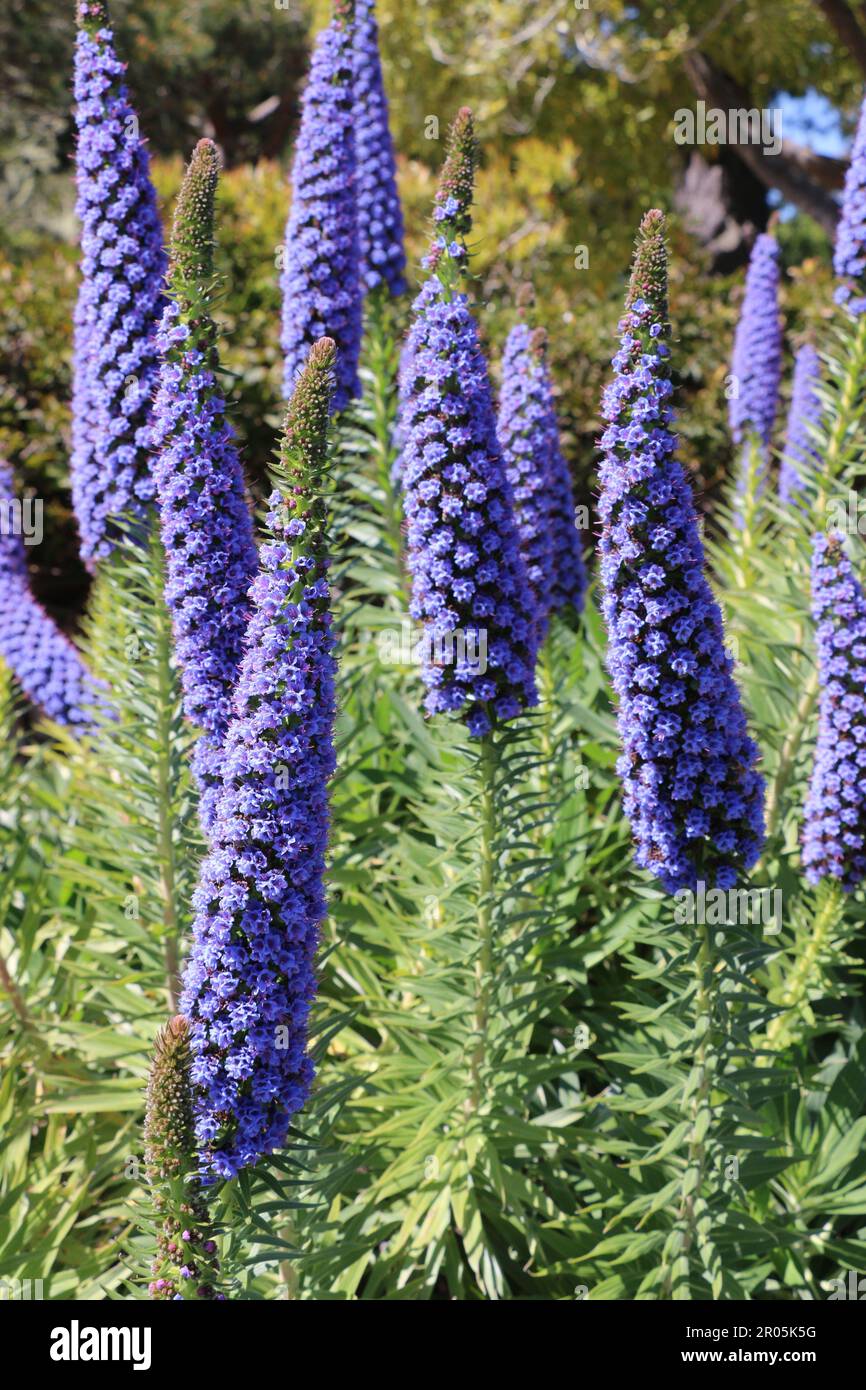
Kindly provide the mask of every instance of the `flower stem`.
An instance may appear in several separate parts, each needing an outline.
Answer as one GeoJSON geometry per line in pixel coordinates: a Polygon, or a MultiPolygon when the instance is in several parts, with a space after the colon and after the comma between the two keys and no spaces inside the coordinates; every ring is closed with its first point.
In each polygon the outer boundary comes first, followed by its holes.
{"type": "Polygon", "coordinates": [[[712,1083],[714,1002],[718,982],[712,942],[712,928],[705,923],[700,948],[695,958],[694,1035],[696,1041],[694,1067],[697,1081],[691,1103],[692,1127],[673,1242],[666,1247],[662,1270],[662,1299],[687,1300],[691,1298],[689,1275],[689,1259],[696,1232],[698,1212],[707,1159],[707,1136],[710,1118],[709,1097],[712,1083]]]}
{"type": "Polygon", "coordinates": [[[818,471],[818,491],[815,503],[815,516],[817,524],[822,525],[828,498],[827,485],[836,480],[849,434],[858,414],[858,403],[861,399],[864,368],[866,361],[866,315],[858,318],[856,330],[847,359],[838,399],[835,403],[828,441],[823,456],[822,465],[818,471]]]}
{"type": "Polygon", "coordinates": [[[495,876],[496,802],[498,755],[495,734],[491,732],[482,737],[478,764],[480,779],[480,845],[477,911],[478,949],[475,966],[475,995],[474,1028],[476,1040],[471,1059],[471,1086],[468,1109],[476,1112],[483,1098],[483,1070],[486,1062],[492,981],[493,947],[493,895],[495,876]]]}
{"type": "Polygon", "coordinates": [[[172,781],[172,732],[174,697],[174,686],[172,668],[172,637],[170,619],[165,605],[160,601],[155,615],[158,700],[156,715],[157,766],[158,836],[160,862],[159,881],[162,900],[162,915],[166,984],[171,1010],[177,1014],[179,993],[179,947],[178,938],[176,833],[173,812],[172,781]]]}
{"type": "Polygon", "coordinates": [[[796,959],[786,981],[778,991],[778,1003],[786,1011],[776,1015],[767,1026],[766,1046],[775,1050],[783,1049],[791,1042],[794,1023],[807,997],[813,971],[828,943],[832,929],[840,914],[843,903],[843,890],[834,879],[830,884],[827,898],[816,915],[804,949],[796,959]]]}

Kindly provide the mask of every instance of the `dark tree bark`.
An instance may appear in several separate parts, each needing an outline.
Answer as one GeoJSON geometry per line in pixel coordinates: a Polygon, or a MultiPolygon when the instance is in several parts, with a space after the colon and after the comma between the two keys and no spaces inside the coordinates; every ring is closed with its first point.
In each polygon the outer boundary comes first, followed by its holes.
{"type": "MultiPolygon", "coordinates": [[[[793,142],[782,139],[780,153],[768,156],[759,144],[734,144],[724,147],[734,153],[765,187],[777,190],[788,200],[807,213],[832,236],[838,219],[838,207],[828,191],[842,187],[847,161],[819,155],[793,142]]],[[[696,95],[712,107],[723,109],[754,109],[755,104],[737,82],[699,51],[686,54],[683,60],[685,70],[696,95]]]]}
{"type": "Polygon", "coordinates": [[[766,188],[743,162],[726,147],[719,147],[717,160],[710,162],[697,150],[691,151],[686,167],[674,195],[675,204],[690,232],[710,255],[712,271],[723,274],[731,272],[747,261],[755,235],[766,227],[769,214],[766,188]]]}
{"type": "Polygon", "coordinates": [[[855,15],[845,0],[815,0],[819,7],[843,44],[847,47],[864,74],[866,74],[866,35],[855,15]]]}

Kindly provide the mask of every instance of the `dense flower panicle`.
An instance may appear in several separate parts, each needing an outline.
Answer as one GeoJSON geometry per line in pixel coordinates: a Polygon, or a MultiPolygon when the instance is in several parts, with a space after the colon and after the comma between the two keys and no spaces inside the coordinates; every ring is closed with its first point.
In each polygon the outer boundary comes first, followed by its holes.
{"type": "Polygon", "coordinates": [[[7,465],[0,463],[0,656],[6,663],[29,699],[42,708],[49,717],[58,723],[84,730],[91,724],[95,707],[101,703],[97,687],[74,647],[31,593],[23,538],[14,530],[14,489],[12,475],[7,465]]]}
{"type": "Polygon", "coordinates": [[[147,1084],[144,1135],[147,1184],[153,1206],[160,1222],[148,1294],[157,1301],[181,1301],[224,1300],[214,1284],[219,1270],[215,1242],[210,1236],[210,1214],[198,1179],[191,1081],[190,1027],[186,1019],[178,1015],[161,1028],[155,1041],[154,1056],[147,1084]]]}
{"type": "Polygon", "coordinates": [[[354,109],[357,213],[362,280],[367,291],[384,284],[391,295],[399,295],[406,289],[402,210],[397,187],[395,158],[389,123],[389,113],[382,75],[374,0],[357,0],[354,39],[354,109]]]}
{"type": "Polygon", "coordinates": [[[820,460],[813,441],[811,428],[819,422],[821,415],[821,403],[817,388],[820,381],[821,371],[818,354],[812,344],[803,344],[796,354],[791,400],[787,420],[785,446],[781,461],[779,477],[779,496],[782,501],[789,502],[803,486],[808,473],[820,460]]]}
{"type": "Polygon", "coordinates": [[[568,466],[561,452],[551,379],[545,358],[545,334],[521,322],[510,331],[503,356],[502,387],[497,424],[518,527],[521,555],[537,613],[539,638],[543,637],[551,609],[571,605],[580,612],[585,586],[585,573],[574,515],[574,502],[568,466]]]}
{"type": "Polygon", "coordinates": [[[866,99],[864,99],[846,176],[834,251],[834,271],[840,282],[835,294],[836,302],[845,306],[849,313],[856,317],[866,311],[866,284],[863,279],[866,268],[866,99]]]}
{"type": "Polygon", "coordinates": [[[200,817],[206,832],[212,825],[219,779],[220,752],[228,726],[250,610],[248,590],[257,569],[257,555],[240,460],[219,382],[217,331],[210,312],[213,288],[213,207],[220,162],[215,144],[203,139],[194,152],[177,204],[169,276],[170,302],[166,308],[157,341],[163,358],[154,412],[155,478],[167,570],[166,599],[172,617],[187,717],[203,730],[194,754],[194,768],[201,791],[200,817]]]}
{"type": "Polygon", "coordinates": [[[758,752],[748,734],[724,639],[720,611],[705,578],[702,549],[690,485],[675,452],[666,296],[667,278],[663,214],[651,211],[642,223],[612,383],[604,390],[603,415],[608,424],[602,439],[600,573],[609,638],[608,663],[618,703],[618,725],[624,750],[617,766],[624,785],[624,806],[635,836],[637,864],[656,875],[667,890],[694,889],[699,881],[728,889],[759,854],[763,833],[763,781],[755,769],[758,752]]]}
{"type": "Polygon", "coordinates": [[[803,859],[807,880],[814,885],[827,876],[837,879],[850,892],[866,878],[866,598],[845,552],[839,533],[814,537],[812,565],[812,612],[816,623],[820,688],[818,738],[804,816],[802,837],[803,859]]]}
{"type": "Polygon", "coordinates": [[[358,231],[353,83],[352,6],[349,0],[335,0],[333,22],[318,36],[304,93],[292,172],[292,199],[286,230],[282,279],[283,311],[281,344],[285,354],[284,391],[290,397],[311,345],[325,334],[333,338],[338,346],[333,410],[341,410],[361,391],[357,372],[362,326],[362,295],[358,231]]]}
{"type": "Polygon", "coordinates": [[[747,442],[750,435],[755,435],[764,450],[769,446],[778,405],[782,352],[782,332],[778,301],[780,273],[778,244],[772,235],[762,234],[756,239],[747,273],[744,297],[735,335],[731,368],[735,389],[729,401],[729,419],[734,440],[738,443],[747,442]]]}
{"type": "Polygon", "coordinates": [[[284,1143],[291,1115],[305,1102],[313,1075],[306,1052],[307,1018],[315,989],[314,956],[326,904],[323,884],[328,823],[327,782],[334,766],[332,738],[335,663],[330,619],[325,504],[323,496],[327,424],[333,380],[334,344],[327,338],[313,347],[288,409],[279,490],[271,496],[270,539],[262,548],[260,571],[252,587],[253,613],[224,754],[223,780],[212,840],[195,895],[194,943],[186,971],[181,1006],[191,1021],[197,1138],[205,1181],[227,1178],[284,1143]]]}
{"type": "Polygon", "coordinates": [[[124,80],[125,66],[116,58],[104,0],[80,3],[75,65],[77,213],[81,223],[81,284],[74,319],[73,415],[71,471],[73,500],[81,539],[82,555],[89,566],[111,549],[111,519],[125,513],[141,516],[154,495],[149,463],[151,400],[156,382],[157,356],[154,335],[163,306],[162,290],[165,268],[161,227],[145,148],[124,80]]]}
{"type": "Polygon", "coordinates": [[[535,704],[535,605],[521,558],[511,493],[497,442],[489,377],[466,294],[458,293],[446,300],[437,276],[426,282],[415,302],[408,363],[411,382],[404,385],[405,410],[402,464],[408,559],[412,580],[411,616],[425,626],[426,711],[463,713],[471,735],[485,734],[495,721],[513,718],[524,706],[535,704]]]}

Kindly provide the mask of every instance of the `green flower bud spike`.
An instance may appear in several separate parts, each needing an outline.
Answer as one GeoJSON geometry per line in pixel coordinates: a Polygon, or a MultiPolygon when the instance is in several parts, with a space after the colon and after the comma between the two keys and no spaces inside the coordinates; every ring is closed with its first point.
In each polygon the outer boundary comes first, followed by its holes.
{"type": "Polygon", "coordinates": [[[154,1209],[161,1222],[148,1292],[154,1300],[202,1301],[225,1298],[216,1288],[219,1267],[215,1241],[211,1238],[208,1208],[198,1178],[190,1077],[191,1054],[188,1020],[178,1014],[158,1032],[146,1095],[145,1140],[146,1176],[154,1209]]]}

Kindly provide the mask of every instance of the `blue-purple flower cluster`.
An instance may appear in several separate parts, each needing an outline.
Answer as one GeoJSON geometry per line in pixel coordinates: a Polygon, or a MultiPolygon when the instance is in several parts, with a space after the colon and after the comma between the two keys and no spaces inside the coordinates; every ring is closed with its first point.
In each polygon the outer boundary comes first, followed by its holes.
{"type": "Polygon", "coordinates": [[[390,294],[396,296],[405,290],[405,253],[403,243],[403,220],[396,180],[396,166],[389,124],[389,109],[382,76],[374,0],[356,0],[354,47],[354,105],[357,211],[362,280],[368,292],[383,283],[390,294]]]}
{"type": "Polygon", "coordinates": [[[821,374],[820,360],[814,347],[808,343],[801,346],[796,355],[791,400],[787,419],[785,444],[780,466],[779,481],[779,497],[784,502],[790,502],[803,487],[807,476],[820,461],[812,436],[812,428],[818,424],[822,411],[818,390],[821,374]]]}
{"type": "Polygon", "coordinates": [[[533,595],[521,559],[512,499],[498,445],[489,378],[466,294],[445,295],[439,277],[429,278],[415,301],[404,395],[402,474],[409,568],[412,576],[411,616],[424,625],[426,659],[423,668],[428,713],[462,712],[470,733],[478,736],[535,702],[535,619],[533,595]]]}
{"type": "Polygon", "coordinates": [[[840,282],[835,293],[835,300],[856,318],[866,310],[866,294],[864,290],[864,272],[866,268],[866,100],[863,101],[846,177],[834,250],[834,271],[840,282]]]}
{"type": "Polygon", "coordinates": [[[312,344],[324,335],[334,338],[339,350],[333,408],[341,411],[360,390],[358,371],[362,323],[362,296],[356,199],[355,110],[353,99],[353,57],[350,0],[334,0],[334,19],[317,38],[303,99],[292,173],[292,200],[286,229],[282,280],[283,310],[281,344],[285,355],[284,392],[289,399],[312,344]]]}
{"type": "Polygon", "coordinates": [[[74,647],[31,593],[23,537],[15,530],[14,487],[11,471],[6,464],[0,462],[0,656],[6,663],[29,699],[39,706],[56,722],[83,731],[90,725],[99,698],[96,686],[74,647]]]}
{"type": "Polygon", "coordinates": [[[322,480],[334,356],[333,341],[315,344],[289,407],[280,490],[271,497],[270,539],[262,548],[261,567],[252,589],[254,610],[224,753],[222,787],[210,848],[195,895],[194,943],[186,971],[181,1008],[191,1022],[197,1135],[205,1181],[227,1178],[284,1143],[291,1115],[306,1101],[313,1070],[306,1052],[306,1023],[315,988],[314,955],[326,907],[323,884],[328,826],[327,781],[334,767],[332,739],[335,664],[329,611],[328,564],[322,480]]]}
{"type": "Polygon", "coordinates": [[[698,881],[728,889],[759,854],[763,832],[763,781],[755,769],[758,751],[749,737],[724,640],[721,615],[704,574],[702,549],[690,485],[676,456],[668,346],[666,249],[663,214],[651,211],[643,219],[618,352],[612,361],[616,377],[604,392],[603,415],[608,424],[602,439],[600,574],[609,639],[608,663],[618,702],[618,723],[623,750],[617,766],[624,785],[624,806],[635,836],[637,864],[655,875],[669,892],[696,888],[698,881]]]}
{"type": "Polygon", "coordinates": [[[782,352],[782,332],[778,301],[780,273],[778,244],[773,236],[764,233],[755,240],[746,277],[744,298],[735,334],[731,369],[735,389],[729,400],[729,418],[733,437],[736,443],[747,442],[750,435],[754,435],[765,451],[769,446],[778,405],[782,352]]]}
{"type": "Polygon", "coordinates": [[[802,840],[803,863],[808,881],[814,885],[827,876],[839,880],[847,892],[856,888],[866,876],[866,599],[843,547],[841,534],[814,537],[811,578],[813,616],[816,623],[820,688],[818,737],[804,817],[802,840]]]}
{"type": "Polygon", "coordinates": [[[551,610],[569,606],[580,612],[587,580],[575,520],[573,493],[568,466],[561,451],[551,380],[545,357],[545,334],[521,322],[510,331],[503,357],[501,394],[497,424],[519,532],[521,555],[534,602],[540,640],[544,635],[551,610]]]}
{"type": "Polygon", "coordinates": [[[165,266],[161,228],[146,150],[124,81],[125,66],[116,58],[104,0],[89,0],[79,5],[79,27],[75,61],[77,212],[81,222],[81,285],[74,317],[73,445],[71,461],[72,492],[84,559],[90,565],[111,550],[111,520],[123,513],[141,516],[154,495],[149,463],[151,399],[156,385],[157,361],[155,332],[163,306],[162,289],[165,266]]]}
{"type": "Polygon", "coordinates": [[[228,726],[250,611],[248,591],[258,565],[250,512],[246,502],[241,464],[220,385],[216,326],[211,318],[213,205],[219,167],[217,147],[205,139],[196,147],[177,205],[169,282],[172,300],[166,308],[157,338],[162,364],[154,414],[155,479],[167,572],[165,597],[172,618],[187,717],[203,731],[194,753],[194,770],[201,790],[200,817],[206,832],[212,827],[219,784],[221,748],[228,726]]]}

